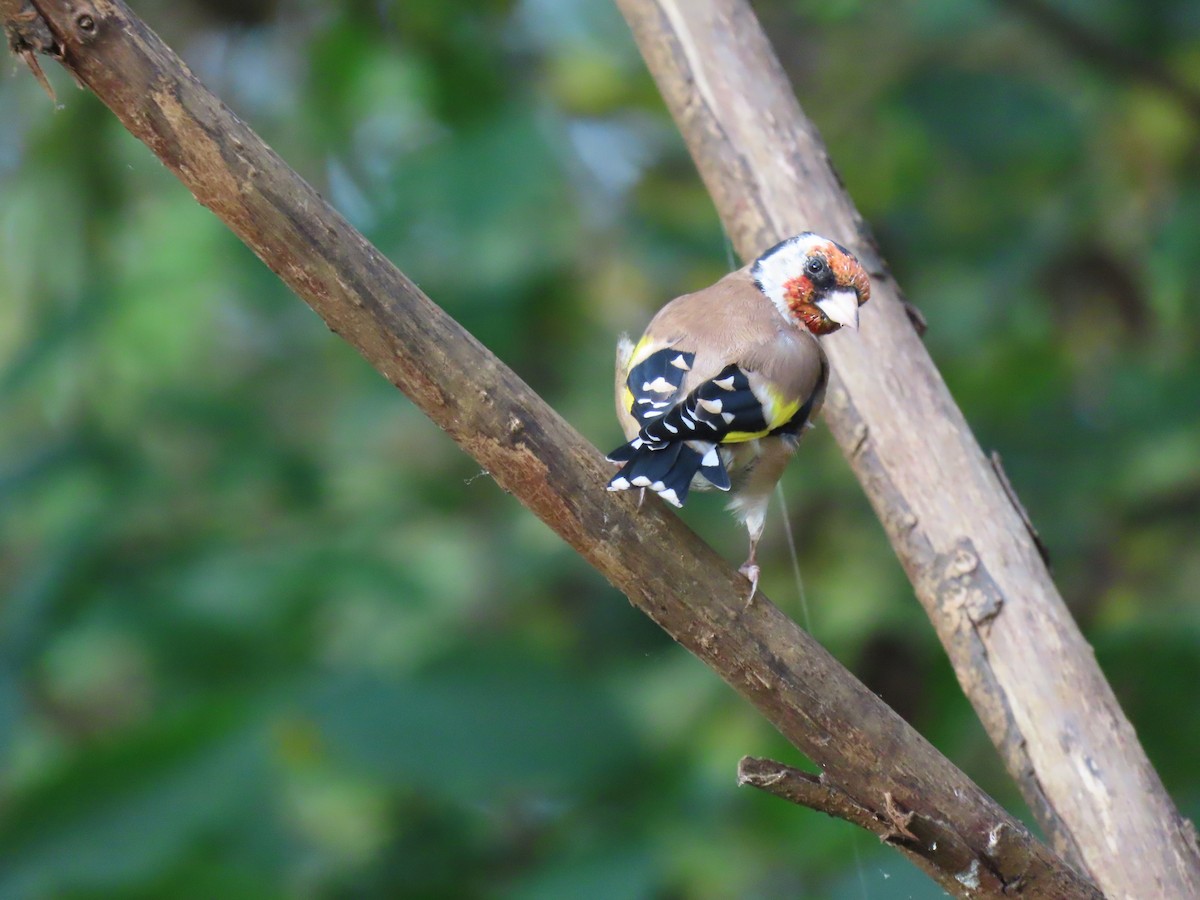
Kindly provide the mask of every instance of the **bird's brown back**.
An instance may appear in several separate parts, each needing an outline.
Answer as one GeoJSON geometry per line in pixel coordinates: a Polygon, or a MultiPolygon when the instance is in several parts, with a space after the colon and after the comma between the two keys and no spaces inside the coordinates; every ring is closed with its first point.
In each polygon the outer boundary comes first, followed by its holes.
{"type": "Polygon", "coordinates": [[[808,397],[822,378],[824,354],[816,338],[807,331],[786,321],[773,304],[752,282],[747,267],[730,274],[708,288],[676,298],[661,309],[646,329],[657,346],[676,346],[697,354],[684,385],[683,395],[716,375],[730,363],[736,363],[748,372],[758,372],[787,396],[808,397]]]}

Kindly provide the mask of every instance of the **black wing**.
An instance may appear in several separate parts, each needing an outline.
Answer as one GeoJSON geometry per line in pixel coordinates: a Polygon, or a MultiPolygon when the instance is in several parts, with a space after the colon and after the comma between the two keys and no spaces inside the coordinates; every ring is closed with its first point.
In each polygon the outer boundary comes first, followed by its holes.
{"type": "Polygon", "coordinates": [[[695,354],[667,348],[651,354],[631,369],[626,380],[626,385],[632,397],[630,412],[640,426],[644,426],[675,405],[681,394],[684,381],[694,362],[695,354]]]}
{"type": "Polygon", "coordinates": [[[759,399],[752,390],[747,372],[732,363],[711,379],[701,384],[678,403],[668,409],[652,409],[638,436],[644,443],[656,448],[677,441],[693,440],[720,443],[732,435],[764,436],[770,431],[759,399]]]}

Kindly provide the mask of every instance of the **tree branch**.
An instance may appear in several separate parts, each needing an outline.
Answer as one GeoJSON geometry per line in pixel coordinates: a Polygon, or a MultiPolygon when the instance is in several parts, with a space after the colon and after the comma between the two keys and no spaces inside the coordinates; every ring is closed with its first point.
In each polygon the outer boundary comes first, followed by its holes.
{"type": "Polygon", "coordinates": [[[786,235],[810,228],[847,243],[872,270],[872,302],[863,308],[861,332],[824,339],[835,375],[824,416],[869,497],[947,652],[962,685],[1034,813],[1060,853],[1085,865],[1105,893],[1115,897],[1144,897],[1147,883],[1163,896],[1200,896],[1200,847],[1167,795],[1059,594],[1029,531],[979,446],[905,313],[901,294],[882,261],[866,226],[831,167],[816,128],[805,117],[762,30],[745,0],[617,0],[696,162],[738,252],[747,259],[786,235]]]}
{"type": "MultiPolygon", "coordinates": [[[[814,775],[770,759],[744,757],[738,765],[738,784],[752,786],[796,804],[854,824],[875,834],[882,842],[891,844],[947,891],[960,894],[964,887],[985,894],[995,893],[1004,896],[1005,884],[993,866],[981,861],[952,823],[926,817],[900,807],[890,793],[885,794],[882,810],[866,809],[835,784],[830,784],[824,774],[814,775]]],[[[1005,844],[1004,825],[997,825],[997,830],[987,838],[995,856],[1008,852],[1022,853],[1020,846],[1005,844]]],[[[1010,860],[1001,869],[1020,868],[1020,861],[1010,860]]]]}
{"type": "MultiPolygon", "coordinates": [[[[662,506],[651,503],[638,514],[633,497],[604,490],[611,471],[600,455],[499,360],[426,297],[198,81],[182,63],[120,0],[35,0],[63,52],[63,63],[213,211],[343,338],[411,399],[515,496],[546,522],[637,606],[735,688],[859,806],[885,816],[889,804],[933,821],[951,821],[980,866],[996,872],[1000,883],[1030,898],[1099,898],[1098,891],[1046,848],[765,598],[746,608],[744,579],[662,506]],[[1007,839],[1002,853],[988,841],[998,827],[1007,839]]],[[[958,896],[1001,896],[959,885],[958,896]]],[[[923,856],[934,852],[916,845],[911,851],[923,856]]]]}
{"type": "Polygon", "coordinates": [[[0,19],[3,23],[10,51],[21,58],[53,102],[56,96],[39,63],[37,54],[41,53],[58,57],[59,49],[46,23],[28,0],[0,0],[0,19]]]}

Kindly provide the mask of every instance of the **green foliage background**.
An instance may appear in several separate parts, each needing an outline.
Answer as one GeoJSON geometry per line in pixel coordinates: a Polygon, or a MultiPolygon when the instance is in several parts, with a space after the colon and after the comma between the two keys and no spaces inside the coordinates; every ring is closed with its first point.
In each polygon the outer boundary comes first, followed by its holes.
{"type": "MultiPolygon", "coordinates": [[[[0,897],[929,897],[941,894],[892,852],[847,826],[733,786],[742,753],[797,757],[742,701],[641,616],[318,321],[90,97],[56,71],[57,110],[24,73],[0,82],[0,629],[0,897]]],[[[911,298],[929,318],[928,346],[986,449],[998,449],[1053,554],[1058,579],[1162,776],[1187,815],[1200,815],[1200,606],[1200,318],[1194,301],[1200,252],[1200,124],[1185,104],[983,0],[887,3],[765,0],[757,4],[809,112],[911,298]]],[[[733,263],[718,221],[619,17],[606,0],[383,0],[376,2],[141,0],[133,4],[219,94],[418,283],[605,451],[619,440],[609,391],[612,344],[671,296],[713,280],[733,263]]],[[[765,590],[986,788],[1024,814],[871,513],[826,431],[816,430],[785,481],[810,607],[802,610],[778,517],[767,529],[765,590]]],[[[1115,44],[1200,85],[1200,7],[1184,0],[1063,2],[1061,7],[1115,44]]],[[[735,562],[745,539],[713,497],[698,497],[683,514],[735,562]]]]}

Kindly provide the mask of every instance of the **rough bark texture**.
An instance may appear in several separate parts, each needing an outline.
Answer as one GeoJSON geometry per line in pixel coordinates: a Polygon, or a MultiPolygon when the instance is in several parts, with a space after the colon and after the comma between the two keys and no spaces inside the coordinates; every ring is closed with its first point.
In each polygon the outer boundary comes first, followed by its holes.
{"type": "Polygon", "coordinates": [[[1037,546],[958,409],[905,312],[904,302],[850,199],[832,169],[820,138],[801,110],[768,41],[745,0],[617,0],[685,138],[738,251],[748,259],[783,236],[811,228],[848,244],[872,270],[872,302],[863,308],[861,333],[834,335],[825,342],[836,374],[824,411],[828,422],[868,495],[978,714],[1057,851],[1085,866],[1110,898],[1200,897],[1200,853],[1191,824],[1178,815],[1053,583],[1037,546]]]}
{"type": "MultiPolygon", "coordinates": [[[[846,793],[827,779],[824,774],[814,775],[773,760],[744,756],[738,767],[738,785],[752,786],[791,802],[852,823],[875,834],[883,842],[892,844],[948,892],[959,893],[966,888],[978,896],[1005,891],[994,872],[979,865],[971,848],[950,836],[937,823],[928,821],[915,811],[907,810],[898,804],[890,793],[885,795],[882,810],[868,810],[860,806],[846,793]],[[936,862],[911,850],[913,846],[935,845],[938,857],[936,862]]],[[[999,824],[998,831],[988,839],[999,842],[1005,826],[999,824]]]]}
{"type": "Polygon", "coordinates": [[[963,872],[943,872],[957,896],[1099,897],[1093,886],[1060,861],[764,597],[746,608],[746,581],[658,503],[635,513],[635,498],[603,490],[611,471],[600,455],[516,376],[414,286],[191,75],[175,55],[118,0],[36,0],[61,46],[65,65],[210,208],[336,331],[481,463],[499,482],[552,527],[635,604],[755,705],[786,737],[823,769],[823,779],[875,816],[912,812],[930,827],[923,836],[895,838],[935,868],[945,863],[939,847],[966,847],[966,855],[950,858],[963,872]],[[974,888],[972,872],[989,873],[974,888]]]}
{"type": "Polygon", "coordinates": [[[59,49],[48,26],[29,0],[0,0],[0,14],[10,51],[23,60],[36,79],[52,100],[56,100],[55,93],[40,66],[37,54],[42,53],[58,57],[59,49]]]}

